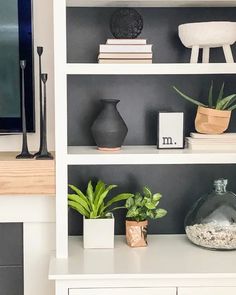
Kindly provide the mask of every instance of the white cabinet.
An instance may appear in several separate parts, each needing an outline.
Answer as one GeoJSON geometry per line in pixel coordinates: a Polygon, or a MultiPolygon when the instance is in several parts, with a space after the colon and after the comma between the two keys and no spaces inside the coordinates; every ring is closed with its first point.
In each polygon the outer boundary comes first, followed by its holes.
{"type": "Polygon", "coordinates": [[[178,291],[178,295],[236,295],[236,287],[194,287],[190,288],[179,288],[178,291]]]}
{"type": "Polygon", "coordinates": [[[236,295],[236,256],[234,251],[208,251],[198,247],[194,247],[187,239],[185,235],[150,235],[148,240],[149,244],[146,248],[131,249],[126,245],[124,236],[115,236],[115,249],[83,249],[83,237],[69,237],[69,257],[66,259],[51,258],[49,274],[49,279],[56,281],[56,295],[178,295],[236,295]]]}
{"type": "Polygon", "coordinates": [[[69,291],[69,295],[176,295],[177,291],[176,288],[117,288],[115,289],[107,288],[105,289],[70,289],[69,291]]]}

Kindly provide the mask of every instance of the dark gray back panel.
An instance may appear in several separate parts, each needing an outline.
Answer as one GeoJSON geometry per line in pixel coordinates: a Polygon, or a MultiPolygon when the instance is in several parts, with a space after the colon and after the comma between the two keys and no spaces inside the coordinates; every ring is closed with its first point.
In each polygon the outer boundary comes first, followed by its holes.
{"type": "MultiPolygon", "coordinates": [[[[89,179],[101,179],[110,184],[116,184],[120,187],[113,191],[113,197],[116,193],[123,192],[133,192],[140,191],[143,185],[149,185],[153,192],[160,192],[164,195],[160,205],[169,211],[168,216],[160,221],[150,221],[149,233],[165,233],[175,234],[184,232],[184,227],[183,225],[185,216],[191,205],[203,194],[212,190],[213,180],[217,178],[224,177],[229,179],[229,189],[236,192],[236,169],[235,165],[144,165],[126,165],[122,166],[71,166],[69,169],[69,183],[75,184],[84,190],[89,179]]],[[[69,230],[70,234],[82,234],[82,217],[77,213],[70,209],[69,220],[69,230]]],[[[125,230],[125,211],[119,211],[116,215],[116,234],[124,234],[125,230]]]]}
{"type": "Polygon", "coordinates": [[[0,294],[3,295],[22,295],[24,294],[23,287],[23,267],[17,266],[19,267],[1,267],[0,265],[0,294]]]}
{"type": "Polygon", "coordinates": [[[23,228],[22,224],[16,223],[18,224],[12,224],[0,223],[0,235],[1,239],[0,246],[0,266],[15,266],[19,265],[22,266],[23,264],[23,228]]]}
{"type": "MultiPolygon", "coordinates": [[[[178,37],[178,25],[183,23],[205,21],[225,20],[232,21],[236,21],[236,8],[147,8],[138,8],[137,10],[142,14],[144,21],[144,28],[140,38],[146,38],[150,44],[153,44],[154,62],[162,63],[189,62],[190,56],[190,50],[184,47],[178,37]]],[[[112,38],[109,28],[110,17],[116,8],[67,8],[67,26],[68,62],[96,62],[98,53],[99,44],[105,43],[107,38],[112,38]]],[[[211,62],[224,62],[222,49],[217,49],[212,52],[211,57],[211,62]]],[[[236,51],[234,45],[234,54],[236,51]]]]}
{"type": "MultiPolygon", "coordinates": [[[[226,82],[226,94],[236,92],[236,77],[231,75],[186,75],[178,76],[173,75],[169,76],[68,76],[68,145],[95,145],[89,129],[101,109],[100,99],[107,98],[116,98],[121,100],[118,109],[129,127],[129,132],[125,142],[126,145],[156,144],[156,113],[161,110],[178,111],[184,111],[186,118],[185,135],[194,130],[194,120],[196,107],[186,102],[171,89],[172,84],[203,101],[206,96],[211,80],[215,81],[216,91],[220,88],[222,81],[226,82]]],[[[69,168],[69,182],[78,185],[84,189],[89,179],[102,179],[108,183],[114,183],[119,185],[118,191],[129,191],[134,192],[141,189],[142,185],[149,185],[153,190],[162,192],[164,197],[161,205],[170,212],[167,217],[159,222],[150,222],[149,233],[184,233],[183,220],[190,206],[200,194],[211,190],[212,182],[217,177],[229,177],[231,190],[236,191],[236,185],[234,181],[236,174],[235,165],[169,165],[155,166],[75,166],[69,168]]],[[[236,8],[141,8],[137,10],[144,16],[144,29],[140,37],[147,39],[149,43],[153,44],[154,62],[159,63],[174,63],[189,62],[190,56],[190,50],[185,48],[181,43],[178,37],[177,30],[179,24],[198,21],[223,20],[236,21],[236,8]]],[[[67,8],[67,22],[68,62],[96,63],[97,59],[99,44],[105,43],[106,39],[112,37],[109,28],[109,20],[115,8],[67,8]]],[[[70,210],[69,219],[69,234],[82,234],[82,217],[70,210]]],[[[124,234],[124,226],[125,212],[119,212],[116,216],[116,234],[124,234]]],[[[211,62],[224,62],[223,54],[221,49],[215,49],[211,55],[211,62]]],[[[229,131],[236,131],[236,114],[233,114],[229,131]]],[[[233,52],[236,58],[236,47],[233,45],[233,52]]]]}
{"type": "Polygon", "coordinates": [[[23,295],[23,284],[24,286],[23,277],[23,224],[19,223],[0,223],[0,276],[0,295],[23,295]]]}
{"type": "MultiPolygon", "coordinates": [[[[194,130],[194,119],[196,107],[182,100],[170,87],[175,85],[187,93],[203,100],[206,96],[211,79],[215,81],[217,91],[220,87],[222,82],[226,81],[226,89],[228,93],[236,92],[235,76],[212,75],[176,76],[72,76],[68,78],[68,145],[95,145],[91,135],[90,128],[101,108],[99,100],[105,98],[115,98],[120,99],[119,109],[129,128],[129,132],[125,144],[156,144],[156,113],[161,110],[184,111],[186,118],[186,134],[194,130]]],[[[236,8],[141,8],[137,10],[143,15],[144,27],[141,38],[147,38],[149,43],[153,44],[154,62],[162,63],[189,62],[190,51],[181,44],[177,32],[179,24],[194,21],[227,20],[236,21],[236,8]]],[[[68,62],[97,62],[99,44],[112,37],[109,28],[110,17],[116,8],[67,8],[67,24],[68,62]]],[[[224,62],[222,49],[214,49],[211,54],[212,62],[224,62]]],[[[234,126],[236,122],[236,116],[234,114],[230,130],[234,131],[234,126]]],[[[233,46],[233,51],[236,59],[236,46],[233,46]]]]}
{"type": "MultiPolygon", "coordinates": [[[[236,75],[216,75],[196,76],[184,75],[174,76],[170,76],[70,76],[68,79],[68,141],[69,145],[95,145],[94,141],[91,135],[90,127],[101,109],[100,98],[116,98],[122,100],[117,106],[129,129],[125,144],[132,145],[156,144],[157,122],[157,112],[162,110],[177,111],[181,111],[185,112],[186,122],[185,134],[189,135],[190,131],[194,131],[194,120],[197,107],[182,99],[171,87],[175,85],[185,92],[198,98],[205,102],[211,80],[215,81],[215,93],[217,97],[222,81],[226,81],[226,93],[236,93],[236,75]]],[[[232,117],[230,128],[231,131],[236,131],[236,111],[232,117]]]]}

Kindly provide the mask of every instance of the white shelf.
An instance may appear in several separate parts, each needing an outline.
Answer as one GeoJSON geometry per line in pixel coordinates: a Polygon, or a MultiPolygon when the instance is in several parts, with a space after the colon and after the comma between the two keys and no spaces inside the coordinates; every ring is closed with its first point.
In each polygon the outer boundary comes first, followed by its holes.
{"type": "Polygon", "coordinates": [[[119,152],[106,152],[98,151],[96,147],[82,146],[79,147],[75,146],[68,147],[67,164],[70,165],[138,165],[147,164],[151,165],[158,164],[236,164],[236,151],[193,151],[188,149],[180,150],[159,150],[154,146],[124,146],[119,152]]]}
{"type": "MultiPolygon", "coordinates": [[[[132,248],[128,247],[124,236],[115,236],[115,249],[83,249],[82,237],[69,237],[69,258],[63,260],[52,257],[50,264],[49,279],[54,280],[81,280],[81,284],[86,280],[101,280],[104,285],[107,283],[106,279],[126,279],[124,280],[136,279],[137,286],[143,283],[143,279],[153,279],[157,285],[159,279],[163,285],[168,284],[168,286],[181,284],[195,284],[200,281],[203,285],[216,286],[224,280],[235,284],[236,274],[236,257],[235,252],[219,251],[211,251],[200,248],[193,245],[188,241],[185,235],[148,235],[148,247],[144,248],[132,248]]],[[[99,285],[98,281],[93,283],[99,285]]],[[[153,282],[149,281],[150,285],[153,282]]]]}
{"type": "Polygon", "coordinates": [[[107,64],[79,63],[75,64],[71,63],[66,65],[66,73],[69,75],[173,75],[196,74],[236,74],[236,63],[229,64],[225,63],[205,64],[186,64],[182,63],[174,64],[107,64]]]}
{"type": "Polygon", "coordinates": [[[236,4],[235,0],[165,0],[167,1],[161,0],[67,0],[67,6],[70,7],[235,7],[236,4]]]}

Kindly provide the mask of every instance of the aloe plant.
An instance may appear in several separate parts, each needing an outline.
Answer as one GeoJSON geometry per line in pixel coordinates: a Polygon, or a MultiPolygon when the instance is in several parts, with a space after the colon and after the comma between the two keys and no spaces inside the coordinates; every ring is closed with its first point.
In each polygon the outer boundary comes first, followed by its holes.
{"type": "Polygon", "coordinates": [[[92,181],[89,181],[86,192],[84,193],[78,188],[73,185],[69,185],[70,189],[75,193],[71,194],[68,194],[68,203],[69,207],[70,207],[78,212],[82,215],[89,219],[108,218],[112,216],[112,212],[119,209],[124,208],[124,206],[116,207],[114,209],[113,205],[120,201],[124,201],[133,196],[133,194],[127,193],[118,194],[112,198],[107,201],[106,200],[109,194],[113,189],[117,187],[117,185],[106,185],[103,181],[99,180],[93,188],[92,181]]]}
{"type": "Polygon", "coordinates": [[[148,218],[153,219],[159,219],[163,217],[168,213],[165,209],[158,208],[159,203],[161,198],[163,196],[159,193],[152,194],[151,190],[147,187],[145,186],[143,189],[143,194],[139,193],[139,192],[134,195],[129,197],[126,201],[126,205],[125,205],[128,210],[128,211],[126,216],[128,220],[136,221],[138,222],[147,220],[148,218]]]}
{"type": "Polygon", "coordinates": [[[210,108],[218,110],[225,110],[232,111],[236,109],[236,103],[235,105],[236,98],[236,94],[232,94],[228,96],[224,96],[224,82],[222,85],[217,98],[213,99],[213,81],[212,81],[209,89],[208,96],[208,103],[204,104],[180,91],[179,89],[174,86],[173,87],[174,90],[182,97],[188,101],[198,106],[201,106],[206,108],[210,108]]]}

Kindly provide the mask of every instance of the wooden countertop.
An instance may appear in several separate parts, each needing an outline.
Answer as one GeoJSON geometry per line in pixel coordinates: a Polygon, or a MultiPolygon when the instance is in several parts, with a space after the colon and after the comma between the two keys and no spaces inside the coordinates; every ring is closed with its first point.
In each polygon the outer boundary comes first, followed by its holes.
{"type": "Polygon", "coordinates": [[[27,160],[20,159],[16,159],[17,153],[11,152],[2,152],[0,155],[0,195],[55,195],[55,160],[45,160],[25,159],[27,160]]]}

